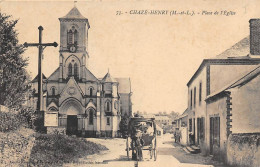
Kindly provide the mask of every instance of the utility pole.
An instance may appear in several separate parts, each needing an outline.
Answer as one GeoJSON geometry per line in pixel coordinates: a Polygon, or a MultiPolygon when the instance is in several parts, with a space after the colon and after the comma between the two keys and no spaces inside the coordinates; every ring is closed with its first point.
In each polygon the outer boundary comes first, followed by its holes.
{"type": "Polygon", "coordinates": [[[59,45],[55,42],[51,43],[42,43],[42,35],[43,27],[41,26],[38,27],[39,31],[39,43],[29,43],[25,42],[24,45],[25,47],[29,47],[33,46],[34,47],[38,47],[38,79],[38,93],[37,110],[37,111],[39,115],[40,111],[43,111],[42,104],[42,53],[44,49],[48,46],[52,46],[56,47],[59,45]]]}

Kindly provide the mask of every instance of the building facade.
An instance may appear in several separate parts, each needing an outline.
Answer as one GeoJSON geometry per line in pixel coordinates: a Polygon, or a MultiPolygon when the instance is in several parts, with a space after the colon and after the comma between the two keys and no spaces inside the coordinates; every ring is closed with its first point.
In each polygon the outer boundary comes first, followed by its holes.
{"type": "MultiPolygon", "coordinates": [[[[43,75],[43,108],[46,113],[56,113],[58,117],[58,122],[57,127],[62,127],[66,129],[67,134],[80,134],[86,136],[107,136],[114,137],[118,135],[119,125],[122,116],[131,117],[132,113],[132,109],[131,94],[132,96],[130,78],[113,78],[109,72],[104,77],[99,79],[91,73],[88,67],[89,60],[88,47],[88,31],[90,27],[88,19],[81,15],[78,9],[75,6],[66,16],[59,18],[60,24],[60,39],[59,62],[59,66],[48,78],[43,75]]],[[[34,91],[34,98],[30,99],[36,109],[37,95],[38,91],[34,91]]],[[[33,88],[37,89],[37,77],[32,82],[33,88]]],[[[46,128],[51,128],[52,126],[45,125],[49,127],[46,128]]]]}
{"type": "Polygon", "coordinates": [[[154,116],[156,124],[162,127],[165,126],[172,124],[171,123],[169,116],[165,115],[156,115],[154,116]]]}
{"type": "MultiPolygon", "coordinates": [[[[188,90],[188,108],[189,112],[187,120],[189,134],[188,139],[189,144],[194,144],[200,147],[203,154],[213,154],[212,148],[217,139],[216,134],[220,134],[225,133],[222,131],[226,131],[226,127],[231,126],[230,122],[226,120],[224,122],[220,119],[219,115],[211,114],[208,108],[206,100],[210,95],[215,93],[222,89],[227,85],[231,83],[241,76],[245,75],[257,67],[260,63],[260,58],[254,55],[250,54],[259,48],[260,44],[257,44],[257,40],[250,39],[257,36],[253,34],[260,34],[255,30],[259,30],[255,26],[260,24],[253,23],[251,19],[250,24],[250,36],[243,39],[230,48],[219,55],[212,59],[204,59],[197,71],[196,71],[187,84],[188,90]],[[213,135],[215,132],[215,136],[213,135]],[[191,137],[193,140],[192,142],[191,137]]],[[[224,145],[219,145],[220,148],[224,145]]]]}
{"type": "Polygon", "coordinates": [[[241,76],[236,80],[232,82],[221,90],[217,92],[213,93],[206,98],[207,108],[207,120],[209,120],[210,138],[210,154],[223,159],[227,160],[227,145],[231,145],[228,142],[228,138],[230,134],[251,134],[252,136],[255,134],[259,134],[260,130],[260,113],[259,115],[260,107],[260,66],[259,66],[245,75],[241,76]]]}

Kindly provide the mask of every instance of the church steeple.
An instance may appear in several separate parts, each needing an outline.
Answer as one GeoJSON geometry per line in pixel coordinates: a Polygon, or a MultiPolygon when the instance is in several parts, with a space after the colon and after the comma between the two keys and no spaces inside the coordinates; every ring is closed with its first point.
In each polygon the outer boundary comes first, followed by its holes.
{"type": "Polygon", "coordinates": [[[60,22],[60,67],[62,71],[60,75],[60,80],[65,79],[66,79],[71,76],[71,73],[77,74],[79,80],[85,81],[86,79],[85,68],[88,67],[88,57],[89,59],[88,50],[88,29],[90,28],[89,23],[87,18],[82,15],[79,11],[75,5],[64,17],[59,18],[60,22]],[[69,66],[69,64],[73,66],[72,71],[69,66]],[[76,64],[76,68],[75,66],[74,64],[76,64]],[[75,69],[78,68],[78,70],[75,69]]]}
{"type": "Polygon", "coordinates": [[[65,18],[70,19],[88,19],[86,18],[82,15],[81,14],[75,5],[68,13],[66,16],[65,16],[61,18],[67,19],[65,18]]]}
{"type": "Polygon", "coordinates": [[[83,16],[76,7],[74,7],[63,17],[59,18],[60,22],[61,29],[60,36],[60,42],[61,46],[60,51],[70,51],[71,47],[70,45],[73,44],[75,48],[72,49],[72,51],[76,51],[77,50],[82,51],[86,51],[87,53],[88,37],[88,30],[90,27],[88,20],[88,19],[83,16]]]}

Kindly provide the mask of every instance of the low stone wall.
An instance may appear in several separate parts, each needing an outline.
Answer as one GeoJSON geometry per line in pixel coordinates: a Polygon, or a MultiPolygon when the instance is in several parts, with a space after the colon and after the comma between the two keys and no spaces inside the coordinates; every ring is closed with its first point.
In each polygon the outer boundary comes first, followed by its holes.
{"type": "Polygon", "coordinates": [[[66,128],[64,127],[47,127],[47,134],[64,134],[65,136],[66,132],[66,128]]]}
{"type": "Polygon", "coordinates": [[[250,134],[233,134],[229,135],[227,146],[227,163],[232,166],[239,166],[243,167],[247,166],[254,167],[259,167],[260,165],[260,133],[252,133],[250,134]]]}

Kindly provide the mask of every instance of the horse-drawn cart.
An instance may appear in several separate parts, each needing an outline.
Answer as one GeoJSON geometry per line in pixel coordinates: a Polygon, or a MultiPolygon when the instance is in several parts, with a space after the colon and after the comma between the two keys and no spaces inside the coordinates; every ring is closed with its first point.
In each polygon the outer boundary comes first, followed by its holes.
{"type": "Polygon", "coordinates": [[[135,117],[130,119],[128,126],[128,135],[126,143],[126,148],[128,160],[130,160],[130,149],[132,152],[132,159],[135,160],[142,160],[142,151],[144,150],[148,150],[150,154],[150,159],[154,158],[155,162],[157,157],[156,134],[156,125],[154,120],[156,119],[152,118],[143,118],[135,117]]]}

